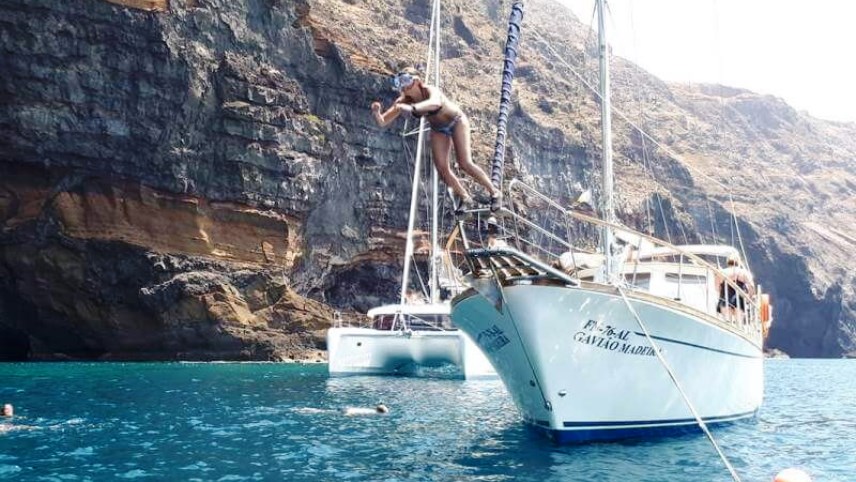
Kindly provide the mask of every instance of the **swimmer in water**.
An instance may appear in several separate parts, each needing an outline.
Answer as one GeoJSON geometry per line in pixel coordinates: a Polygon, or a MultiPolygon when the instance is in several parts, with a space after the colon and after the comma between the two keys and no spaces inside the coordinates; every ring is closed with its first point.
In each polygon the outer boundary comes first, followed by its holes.
{"type": "Polygon", "coordinates": [[[389,409],[384,403],[378,403],[374,408],[354,407],[348,407],[343,410],[343,414],[347,416],[364,415],[385,414],[389,414],[389,409]]]}
{"type": "Polygon", "coordinates": [[[10,421],[14,416],[14,409],[13,404],[5,403],[0,410],[0,419],[6,419],[6,421],[0,422],[0,434],[20,430],[28,430],[37,428],[33,426],[16,424],[10,421]]]}

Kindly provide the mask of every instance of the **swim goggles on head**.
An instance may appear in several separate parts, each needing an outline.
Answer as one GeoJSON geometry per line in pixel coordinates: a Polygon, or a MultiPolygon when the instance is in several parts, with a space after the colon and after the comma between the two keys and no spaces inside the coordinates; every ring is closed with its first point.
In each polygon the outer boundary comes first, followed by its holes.
{"type": "Polygon", "coordinates": [[[410,74],[405,72],[401,72],[391,77],[390,81],[392,86],[395,91],[400,91],[412,85],[415,80],[414,76],[410,74]]]}

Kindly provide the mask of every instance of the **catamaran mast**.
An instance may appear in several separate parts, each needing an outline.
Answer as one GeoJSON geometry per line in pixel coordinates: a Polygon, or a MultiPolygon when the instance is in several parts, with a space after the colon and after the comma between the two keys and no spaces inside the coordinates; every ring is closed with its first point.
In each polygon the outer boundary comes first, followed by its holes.
{"type": "MultiPolygon", "coordinates": [[[[605,25],[605,0],[597,0],[600,80],[599,85],[601,100],[602,148],[602,177],[601,214],[604,220],[612,224],[615,218],[613,196],[613,171],[611,125],[611,110],[609,64],[609,55],[605,25]]],[[[613,231],[607,227],[602,227],[602,247],[605,259],[605,281],[609,282],[614,270],[611,249],[613,242],[613,231]]]]}
{"type": "MultiPolygon", "coordinates": [[[[432,218],[431,223],[431,247],[429,291],[429,295],[430,303],[435,304],[439,302],[439,275],[438,271],[440,250],[439,249],[439,176],[436,168],[431,168],[431,186],[432,184],[431,195],[432,208],[431,213],[432,218]]],[[[441,31],[440,24],[440,1],[438,0],[434,4],[434,15],[433,13],[435,35],[434,54],[434,84],[438,89],[441,88],[440,81],[440,35],[441,31]]]]}
{"type": "MultiPolygon", "coordinates": [[[[407,294],[410,277],[410,265],[412,261],[414,248],[413,239],[418,202],[419,182],[421,174],[421,164],[426,128],[426,120],[422,116],[419,123],[411,196],[405,251],[404,263],[400,296],[400,305],[405,305],[407,301],[407,294]]],[[[425,74],[427,83],[431,75],[432,61],[436,60],[433,66],[435,70],[435,81],[439,84],[439,41],[440,9],[439,0],[433,0],[431,24],[429,35],[427,58],[428,62],[425,74]]],[[[432,249],[431,269],[432,277],[429,294],[431,302],[435,302],[437,297],[436,280],[436,274],[435,249],[432,249]]],[[[437,202],[436,195],[438,183],[436,179],[436,169],[431,169],[434,174],[434,194],[432,200],[433,214],[432,223],[436,230],[437,220],[437,202]]],[[[437,246],[436,234],[432,230],[432,239],[433,247],[437,246]]]]}

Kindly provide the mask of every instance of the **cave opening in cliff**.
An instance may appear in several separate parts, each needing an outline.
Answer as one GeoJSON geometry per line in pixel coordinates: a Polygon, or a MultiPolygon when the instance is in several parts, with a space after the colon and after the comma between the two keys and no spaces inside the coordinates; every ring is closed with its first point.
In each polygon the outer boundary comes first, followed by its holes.
{"type": "Polygon", "coordinates": [[[0,333],[3,333],[0,337],[0,361],[22,361],[27,360],[30,352],[30,340],[26,333],[11,327],[0,325],[0,333]]]}

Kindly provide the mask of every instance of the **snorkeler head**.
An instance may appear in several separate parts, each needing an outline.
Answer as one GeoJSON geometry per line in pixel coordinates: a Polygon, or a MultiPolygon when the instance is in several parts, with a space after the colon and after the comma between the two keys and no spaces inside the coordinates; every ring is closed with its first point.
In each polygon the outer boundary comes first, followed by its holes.
{"type": "Polygon", "coordinates": [[[389,79],[394,90],[401,91],[411,86],[415,81],[420,79],[420,72],[411,67],[403,69],[389,79]]]}
{"type": "Polygon", "coordinates": [[[401,91],[409,87],[415,81],[414,77],[407,73],[402,72],[397,74],[391,78],[391,83],[393,90],[401,91]]]}

